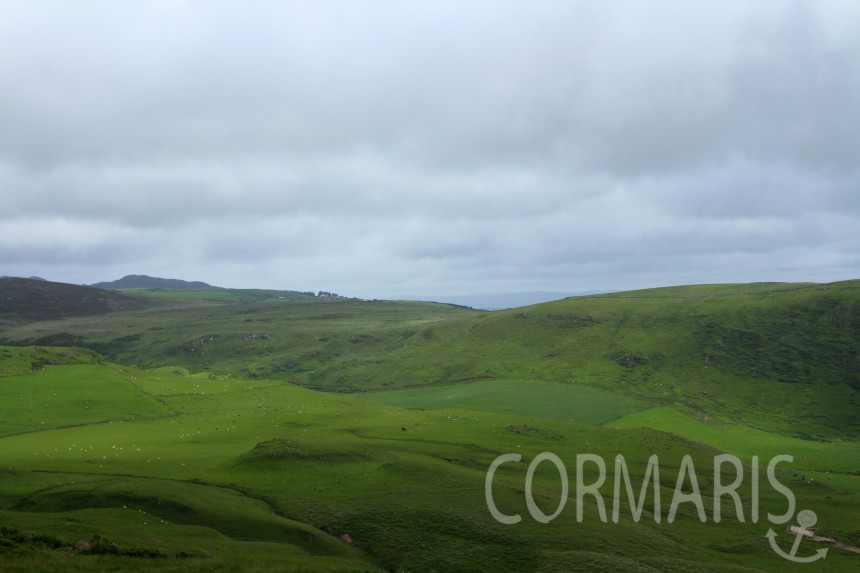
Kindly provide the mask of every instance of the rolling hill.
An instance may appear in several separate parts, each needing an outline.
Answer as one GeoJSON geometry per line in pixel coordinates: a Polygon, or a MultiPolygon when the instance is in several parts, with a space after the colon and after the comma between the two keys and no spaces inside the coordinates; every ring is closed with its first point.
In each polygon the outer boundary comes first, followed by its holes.
{"type": "Polygon", "coordinates": [[[577,297],[509,311],[485,312],[436,303],[320,299],[291,300],[266,299],[240,304],[223,301],[174,301],[169,313],[151,309],[66,321],[32,323],[0,329],[3,341],[19,344],[73,344],[97,350],[113,360],[148,366],[178,365],[197,370],[213,369],[247,377],[276,377],[311,388],[342,392],[365,392],[402,387],[457,383],[477,379],[532,379],[590,386],[618,392],[655,404],[672,404],[713,421],[739,421],[810,437],[834,432],[850,437],[860,436],[860,280],[823,285],[809,284],[706,285],[577,297]]]}
{"type": "MultiPolygon", "coordinates": [[[[750,479],[741,480],[738,503],[714,496],[715,456],[725,451],[738,457],[747,478],[757,461],[791,453],[794,461],[777,466],[775,476],[797,496],[797,510],[815,510],[818,535],[838,540],[845,547],[860,547],[860,383],[860,280],[828,284],[698,285],[578,297],[508,311],[483,312],[448,304],[285,296],[261,290],[258,298],[240,298],[225,290],[219,299],[176,291],[139,291],[146,304],[90,316],[39,316],[40,301],[22,304],[17,322],[0,324],[0,390],[0,558],[8,571],[96,570],[233,571],[597,571],[672,572],[857,571],[860,554],[832,545],[825,560],[797,565],[778,556],[766,535],[786,551],[796,539],[784,527],[751,518],[754,504],[765,514],[785,512],[785,496],[765,483],[753,504],[750,479]],[[650,455],[660,456],[660,502],[648,492],[642,520],[624,505],[617,520],[603,519],[596,497],[563,496],[554,464],[541,464],[525,487],[526,466],[544,452],[553,452],[566,465],[571,485],[599,480],[595,466],[577,467],[582,453],[605,459],[608,467],[599,491],[611,507],[614,462],[623,455],[636,491],[647,475],[650,455]],[[687,458],[702,489],[706,518],[701,520],[692,504],[684,503],[674,524],[665,520],[675,480],[687,458]],[[498,455],[513,452],[523,457],[500,468],[490,489],[501,512],[522,515],[522,523],[504,526],[490,516],[485,495],[487,469],[498,455]],[[524,488],[547,515],[566,501],[568,507],[550,523],[535,522],[524,488]],[[718,505],[728,518],[713,520],[718,505]]],[[[799,546],[801,555],[810,555],[822,545],[806,538],[799,546]]]]}
{"type": "Polygon", "coordinates": [[[0,278],[0,322],[52,320],[71,317],[99,315],[111,312],[141,308],[143,305],[140,299],[123,294],[110,292],[95,288],[47,281],[41,279],[7,278],[0,278]]]}

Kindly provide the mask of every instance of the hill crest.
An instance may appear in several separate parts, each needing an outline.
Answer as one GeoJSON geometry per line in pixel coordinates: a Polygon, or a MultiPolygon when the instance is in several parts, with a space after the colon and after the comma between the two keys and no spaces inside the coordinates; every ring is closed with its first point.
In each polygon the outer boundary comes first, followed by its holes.
{"type": "Polygon", "coordinates": [[[96,288],[108,290],[143,289],[199,290],[222,290],[222,287],[217,287],[201,281],[187,281],[179,279],[169,279],[144,275],[127,275],[120,279],[112,281],[95,283],[89,286],[96,288]]]}

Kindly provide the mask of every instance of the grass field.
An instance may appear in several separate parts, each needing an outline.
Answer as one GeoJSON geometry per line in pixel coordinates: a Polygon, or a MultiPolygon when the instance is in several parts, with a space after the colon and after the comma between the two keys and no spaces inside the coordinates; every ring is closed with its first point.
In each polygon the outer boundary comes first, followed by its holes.
{"type": "MultiPolygon", "coordinates": [[[[685,287],[571,299],[512,311],[485,313],[439,304],[347,301],[181,301],[93,317],[6,324],[0,336],[29,345],[0,347],[0,558],[3,571],[645,571],[857,571],[860,555],[831,546],[826,560],[797,565],[777,556],[764,535],[772,528],[785,552],[795,539],[764,516],[785,512],[787,499],[761,475],[758,522],[752,523],[752,459],[791,453],[795,461],[778,465],[775,477],[797,496],[796,510],[811,509],[818,515],[817,533],[860,547],[860,446],[858,442],[856,373],[858,309],[856,282],[832,285],[750,285],[685,287]],[[594,463],[577,472],[577,455],[594,454],[604,459],[608,474],[599,491],[611,513],[616,457],[623,454],[637,497],[651,454],[660,457],[660,504],[649,493],[638,523],[623,498],[618,523],[602,521],[595,497],[578,500],[573,487],[599,478],[594,463]],[[529,462],[547,450],[563,461],[572,485],[565,510],[547,525],[532,520],[524,491],[529,462]],[[713,523],[714,455],[731,452],[745,464],[739,493],[745,522],[738,522],[731,498],[722,497],[723,522],[713,523]],[[703,524],[693,503],[682,503],[673,524],[666,517],[684,455],[692,459],[707,515],[703,524]],[[484,488],[490,462],[505,452],[523,456],[498,468],[491,490],[500,512],[522,515],[521,523],[503,526],[489,514],[484,488]],[[76,348],[47,346],[68,338],[76,348]],[[92,351],[103,348],[111,362],[92,351]]],[[[548,515],[562,502],[559,472],[545,462],[534,472],[534,502],[548,515]]],[[[823,545],[804,539],[797,554],[808,556],[823,545]]]]}
{"type": "Polygon", "coordinates": [[[486,380],[447,385],[392,390],[365,394],[366,399],[382,404],[387,404],[413,409],[428,409],[432,410],[456,408],[485,412],[503,413],[573,422],[578,424],[597,425],[606,423],[630,413],[650,408],[649,403],[592,388],[558,383],[530,380],[486,380]]]}
{"type": "MultiPolygon", "coordinates": [[[[157,566],[180,561],[185,570],[243,570],[250,558],[261,571],[277,570],[283,563],[323,570],[430,570],[475,571],[487,567],[503,570],[556,570],[580,562],[608,570],[713,570],[772,570],[783,565],[758,541],[767,530],[760,524],[701,524],[688,510],[673,524],[633,523],[628,512],[618,525],[599,521],[594,503],[586,503],[587,525],[576,522],[573,506],[548,526],[529,521],[522,493],[525,464],[514,464],[499,471],[494,492],[502,511],[526,515],[521,527],[495,524],[486,508],[482,485],[488,464],[501,452],[522,452],[526,461],[545,450],[556,452],[574,474],[576,453],[598,453],[611,462],[617,452],[626,456],[634,479],[641,479],[647,455],[656,451],[670,479],[662,483],[664,499],[669,496],[681,455],[693,455],[701,483],[708,483],[714,449],[658,430],[610,430],[660,409],[636,413],[601,427],[555,419],[461,409],[420,410],[378,405],[360,395],[333,396],[273,381],[189,374],[179,368],[144,371],[107,364],[44,367],[49,379],[61,379],[68,370],[70,394],[81,395],[93,386],[118,384],[161,405],[165,410],[149,419],[137,417],[141,401],[118,402],[112,417],[95,423],[65,427],[8,435],[0,440],[4,454],[0,485],[3,526],[58,539],[68,545],[100,535],[130,554],[154,552],[164,557],[134,557],[157,566]],[[89,368],[89,387],[74,382],[89,368]],[[336,538],[345,532],[353,539],[352,545],[336,538]]],[[[837,475],[842,480],[803,490],[788,470],[782,480],[798,490],[800,507],[814,507],[831,533],[845,540],[856,536],[857,476],[837,475]]],[[[537,499],[547,511],[558,503],[558,478],[549,466],[538,472],[537,499]]],[[[500,403],[544,392],[559,403],[558,388],[511,383],[500,403]]],[[[826,570],[810,565],[805,570],[848,571],[858,563],[849,553],[828,557],[826,570]]],[[[746,459],[759,434],[746,437],[741,430],[725,442],[746,459]]],[[[804,442],[808,450],[831,462],[834,445],[804,442]]],[[[10,541],[9,561],[26,563],[25,547],[10,541]]],[[[763,492],[762,506],[777,509],[785,504],[775,493],[763,492]]],[[[46,376],[41,372],[3,378],[5,383],[46,376]]],[[[797,446],[787,439],[759,454],[797,446]]],[[[114,564],[130,559],[128,555],[101,556],[114,564]]],[[[584,395],[573,392],[569,403],[575,411],[584,395]]],[[[71,555],[83,569],[91,556],[71,555]]],[[[621,396],[617,408],[624,409],[630,402],[621,396]]],[[[603,487],[604,495],[610,500],[612,487],[603,487]]],[[[71,551],[63,546],[47,552],[71,551]]]]}
{"type": "Polygon", "coordinates": [[[30,375],[0,378],[0,399],[4,403],[3,417],[0,421],[0,435],[44,430],[75,425],[99,423],[108,420],[117,419],[117,412],[123,412],[124,419],[141,419],[159,417],[167,413],[167,408],[153,396],[144,393],[126,379],[118,377],[112,381],[105,379],[103,365],[75,365],[61,368],[44,368],[30,375]]]}

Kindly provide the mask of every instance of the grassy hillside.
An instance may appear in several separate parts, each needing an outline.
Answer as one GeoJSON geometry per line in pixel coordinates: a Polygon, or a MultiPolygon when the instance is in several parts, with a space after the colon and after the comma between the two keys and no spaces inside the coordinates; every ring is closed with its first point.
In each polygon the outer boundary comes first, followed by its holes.
{"type": "Polygon", "coordinates": [[[430,326],[382,353],[369,351],[348,365],[333,361],[294,380],[316,387],[326,387],[338,379],[365,388],[435,384],[470,379],[532,379],[582,384],[629,395],[651,403],[677,405],[713,423],[742,422],[809,437],[837,434],[857,438],[860,430],[860,283],[855,281],[828,285],[752,285],[687,287],[573,298],[553,303],[450,320],[430,326]]]}
{"type": "MultiPolygon", "coordinates": [[[[5,571],[57,570],[272,571],[857,571],[860,555],[832,546],[826,560],[798,566],[775,555],[765,535],[771,527],[785,552],[795,540],[780,526],[751,521],[751,461],[791,453],[795,461],[778,466],[776,475],[797,497],[797,508],[817,513],[816,533],[860,547],[860,403],[860,281],[831,284],[702,285],[573,298],[531,307],[491,313],[435,303],[278,298],[276,294],[217,300],[167,291],[140,292],[141,307],[98,315],[24,321],[0,325],[0,337],[19,346],[0,347],[0,556],[5,571]],[[624,455],[637,495],[651,454],[659,455],[661,503],[655,508],[649,493],[641,522],[623,505],[618,523],[601,521],[597,499],[585,497],[580,523],[572,490],[563,514],[547,525],[530,518],[524,484],[529,462],[545,450],[560,456],[575,486],[578,454],[596,454],[606,460],[608,473],[600,494],[611,503],[616,455],[624,455]],[[738,455],[745,465],[740,494],[745,520],[736,519],[731,498],[720,504],[730,518],[713,523],[714,456],[721,451],[738,455]],[[684,503],[674,524],[665,517],[684,455],[692,456],[708,516],[702,524],[693,505],[684,503]],[[524,457],[499,469],[491,490],[501,511],[524,516],[520,524],[504,525],[491,518],[484,496],[486,470],[497,455],[514,452],[524,457]],[[78,540],[89,542],[90,550],[73,549],[78,540]]],[[[534,501],[548,514],[561,502],[559,474],[546,462],[535,473],[534,501]]],[[[785,512],[785,496],[767,485],[762,467],[761,514],[785,512]]],[[[799,555],[810,555],[822,545],[804,539],[799,555]]],[[[597,479],[596,467],[586,466],[581,477],[587,484],[597,479]]]]}
{"type": "Polygon", "coordinates": [[[436,410],[450,408],[458,408],[486,412],[504,413],[543,418],[593,425],[601,425],[632,413],[652,408],[648,403],[633,399],[623,395],[577,385],[531,380],[485,380],[417,388],[408,388],[364,394],[363,398],[374,402],[416,409],[436,410]]]}
{"type": "Polygon", "coordinates": [[[68,317],[99,315],[115,311],[128,310],[142,307],[141,301],[128,295],[106,291],[95,288],[31,279],[5,277],[0,279],[0,324],[28,321],[50,320],[68,317]]]}
{"type": "Polygon", "coordinates": [[[34,322],[0,330],[0,334],[7,342],[47,345],[73,345],[91,348],[114,360],[144,366],[179,365],[198,370],[217,370],[247,377],[279,376],[294,377],[332,363],[347,365],[367,353],[399,348],[405,338],[439,321],[460,316],[476,315],[475,311],[443,304],[416,302],[364,302],[345,299],[315,299],[307,301],[294,301],[268,298],[259,302],[237,303],[192,299],[173,294],[156,307],[136,312],[118,313],[109,316],[67,320],[34,322]]]}
{"type": "Polygon", "coordinates": [[[452,383],[478,379],[523,379],[585,385],[627,395],[653,405],[673,405],[712,423],[744,423],[803,437],[860,437],[860,281],[823,285],[801,284],[701,285],[581,297],[519,309],[489,313],[431,303],[334,300],[295,301],[271,299],[243,304],[185,299],[171,294],[169,313],[164,307],[97,317],[36,322],[0,329],[0,336],[8,343],[77,345],[94,349],[117,361],[145,366],[174,364],[197,370],[215,370],[245,377],[275,377],[312,388],[349,392],[452,383]]]}
{"type": "MultiPolygon", "coordinates": [[[[650,410],[611,422],[619,429],[527,415],[459,409],[417,410],[375,404],[360,395],[330,395],[271,380],[248,380],[168,368],[146,371],[107,364],[95,365],[50,365],[37,372],[0,378],[7,393],[0,408],[5,419],[27,410],[13,398],[33,382],[58,395],[38,412],[45,429],[6,426],[0,441],[4,464],[0,476],[0,554],[6,571],[98,570],[235,571],[680,571],[795,571],[771,551],[764,536],[770,523],[739,523],[735,518],[713,524],[710,485],[715,448],[665,432],[641,428],[635,417],[656,411],[650,410]],[[551,524],[540,524],[530,519],[522,490],[527,462],[547,449],[560,456],[574,481],[577,453],[604,455],[611,467],[615,456],[623,453],[635,483],[641,482],[648,455],[660,455],[663,522],[655,524],[651,497],[645,505],[647,518],[636,524],[624,506],[618,523],[600,521],[596,500],[585,498],[582,524],[577,521],[575,498],[551,524]],[[692,506],[683,507],[673,524],[664,519],[683,455],[691,455],[708,510],[708,522],[700,523],[692,506]],[[500,468],[492,490],[501,511],[523,515],[522,523],[509,527],[491,519],[484,498],[485,471],[497,454],[522,452],[523,462],[500,468]],[[90,423],[79,423],[90,397],[114,387],[125,399],[111,400],[115,409],[92,414],[90,423]],[[72,549],[80,541],[87,541],[91,549],[72,549]],[[104,555],[89,555],[93,547],[106,549],[104,555]]],[[[810,457],[794,467],[781,467],[777,475],[798,494],[798,508],[814,508],[819,517],[819,531],[847,542],[860,542],[856,519],[860,503],[858,478],[839,469],[832,444],[805,442],[810,457]]],[[[516,386],[499,403],[544,397],[586,412],[589,402],[607,407],[608,396],[575,392],[566,397],[548,385],[516,386]]],[[[544,463],[535,474],[535,500],[548,514],[559,502],[559,477],[552,466],[544,463]]],[[[855,571],[860,555],[832,550],[825,561],[801,567],[803,571],[855,571]]],[[[766,486],[761,492],[761,509],[782,513],[786,500],[766,486]]],[[[771,433],[773,451],[791,450],[796,443],[771,433]]],[[[740,434],[725,439],[730,451],[747,438],[740,434]]],[[[740,490],[748,516],[750,495],[746,481],[740,490]]],[[[609,503],[612,496],[611,478],[600,491],[609,503]]],[[[857,452],[855,443],[838,445],[841,452],[857,452]]],[[[780,532],[779,541],[787,549],[793,538],[780,532]]],[[[586,468],[585,482],[597,479],[593,468],[586,468]]]]}

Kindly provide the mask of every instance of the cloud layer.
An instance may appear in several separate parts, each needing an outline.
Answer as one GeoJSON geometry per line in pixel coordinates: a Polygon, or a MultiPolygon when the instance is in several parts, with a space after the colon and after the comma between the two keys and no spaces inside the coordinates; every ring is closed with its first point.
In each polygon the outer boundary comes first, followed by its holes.
{"type": "Polygon", "coordinates": [[[348,2],[338,3],[228,2],[78,3],[21,1],[0,6],[0,199],[0,274],[42,275],[53,280],[92,282],[138,273],[202,280],[226,286],[332,290],[362,296],[490,291],[611,289],[676,283],[763,280],[834,280],[860,277],[860,6],[853,2],[727,2],[711,6],[685,2],[496,2],[454,3],[348,2]]]}

